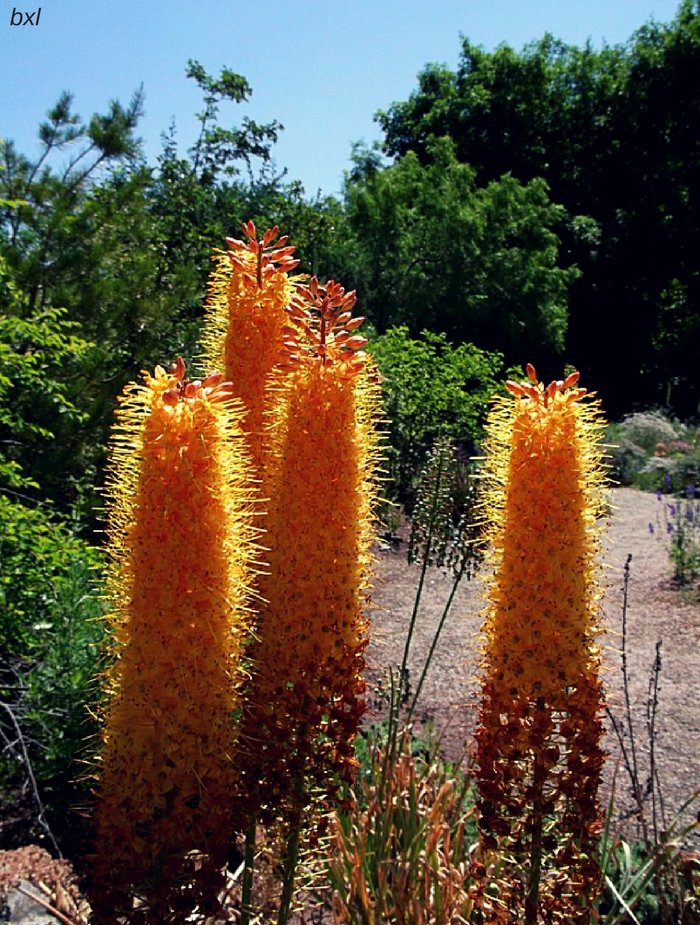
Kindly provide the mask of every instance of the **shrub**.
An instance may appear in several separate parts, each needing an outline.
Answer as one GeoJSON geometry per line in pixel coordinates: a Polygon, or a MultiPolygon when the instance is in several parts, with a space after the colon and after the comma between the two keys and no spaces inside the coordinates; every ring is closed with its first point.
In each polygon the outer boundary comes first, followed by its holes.
{"type": "Polygon", "coordinates": [[[654,456],[648,459],[643,466],[634,476],[632,480],[635,486],[645,490],[656,491],[662,488],[667,491],[678,493],[684,493],[688,485],[695,485],[700,483],[700,450],[687,451],[675,451],[672,455],[654,456]]]}
{"type": "Polygon", "coordinates": [[[658,444],[675,440],[676,433],[671,423],[658,412],[652,411],[646,411],[631,414],[625,417],[622,422],[625,437],[634,444],[649,453],[653,453],[658,444]]]}
{"type": "Polygon", "coordinates": [[[659,411],[630,414],[619,423],[607,425],[606,441],[610,465],[611,477],[620,484],[633,485],[643,490],[656,491],[669,479],[674,491],[682,491],[688,483],[697,484],[700,480],[700,451],[697,429],[665,418],[659,411]]]}
{"type": "Polygon", "coordinates": [[[412,487],[436,435],[448,436],[466,443],[470,448],[479,441],[489,400],[499,387],[498,380],[503,368],[503,359],[500,354],[487,352],[467,343],[452,345],[443,334],[425,331],[417,338],[411,338],[405,326],[390,329],[371,343],[371,351],[383,376],[384,405],[388,422],[388,470],[396,490],[401,494],[412,487]]]}
{"type": "Polygon", "coordinates": [[[3,667],[0,676],[0,742],[0,790],[30,782],[30,771],[35,781],[31,825],[41,819],[60,840],[76,820],[66,812],[83,791],[75,782],[75,762],[94,726],[85,706],[92,698],[91,679],[95,676],[101,631],[96,618],[100,610],[99,600],[94,594],[94,571],[99,557],[94,550],[71,534],[66,525],[40,508],[31,509],[0,494],[0,559],[4,568],[0,580],[0,661],[3,667]]]}
{"type": "Polygon", "coordinates": [[[614,482],[624,485],[631,484],[636,475],[643,469],[648,459],[647,453],[628,438],[624,434],[620,425],[611,425],[606,432],[607,455],[610,467],[610,475],[614,482]]]}
{"type": "Polygon", "coordinates": [[[646,460],[636,473],[634,473],[631,481],[634,486],[646,491],[656,491],[662,485],[666,483],[672,484],[673,479],[672,472],[674,468],[674,460],[665,457],[657,456],[652,456],[646,460]]]}
{"type": "Polygon", "coordinates": [[[22,663],[25,668],[37,658],[45,647],[46,631],[55,628],[54,612],[78,563],[87,570],[96,556],[84,542],[74,537],[64,522],[50,515],[46,508],[31,508],[0,493],[0,560],[3,566],[0,578],[0,653],[3,665],[22,663]]]}
{"type": "Polygon", "coordinates": [[[700,447],[696,447],[688,451],[677,452],[671,459],[671,463],[669,470],[673,490],[677,492],[684,491],[689,484],[696,485],[700,484],[700,447]]]}

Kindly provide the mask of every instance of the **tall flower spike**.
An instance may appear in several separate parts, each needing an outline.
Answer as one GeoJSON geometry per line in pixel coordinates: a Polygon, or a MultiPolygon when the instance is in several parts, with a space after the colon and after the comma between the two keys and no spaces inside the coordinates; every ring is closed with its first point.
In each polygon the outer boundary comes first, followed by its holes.
{"type": "Polygon", "coordinates": [[[511,397],[496,400],[487,424],[484,512],[490,532],[493,573],[487,593],[488,605],[484,624],[483,689],[477,749],[481,843],[485,852],[495,851],[502,864],[503,889],[500,901],[484,897],[493,921],[514,921],[518,909],[524,923],[573,921],[590,922],[599,873],[595,859],[600,820],[597,792],[602,763],[602,700],[597,639],[599,623],[598,555],[605,483],[600,442],[602,419],[597,400],[583,400],[586,391],[577,387],[578,372],[544,387],[532,366],[528,366],[528,382],[506,384],[511,397]]]}
{"type": "Polygon", "coordinates": [[[218,252],[214,255],[215,269],[210,279],[202,341],[205,368],[223,369],[225,377],[233,382],[233,394],[242,401],[246,412],[244,425],[254,465],[260,475],[262,470],[267,416],[274,401],[274,391],[277,381],[280,347],[291,322],[286,310],[293,298],[295,278],[289,275],[300,263],[293,257],[294,247],[287,245],[287,236],[279,237],[278,227],[267,229],[259,240],[254,223],[248,222],[242,226],[246,240],[227,238],[228,252],[218,252]]]}
{"type": "Polygon", "coordinates": [[[261,576],[260,592],[266,603],[262,605],[252,654],[252,685],[241,728],[242,769],[247,785],[248,814],[261,813],[260,818],[269,823],[281,814],[291,825],[298,825],[306,797],[297,788],[304,776],[307,788],[337,791],[339,779],[351,780],[354,772],[353,741],[363,709],[363,653],[367,640],[367,622],[364,614],[369,580],[373,506],[377,487],[379,386],[374,368],[366,355],[359,363],[352,347],[334,350],[326,328],[327,352],[318,351],[320,319],[312,316],[317,302],[342,316],[353,298],[335,284],[322,287],[313,281],[308,290],[314,300],[306,319],[308,343],[287,344],[295,366],[277,413],[279,422],[274,428],[273,459],[263,487],[268,503],[269,576],[261,576]]]}
{"type": "Polygon", "coordinates": [[[136,903],[143,922],[183,922],[194,908],[215,911],[230,844],[233,778],[230,757],[233,734],[231,715],[238,702],[238,663],[247,621],[247,593],[253,544],[248,464],[240,429],[241,407],[230,400],[230,386],[217,375],[189,383],[180,359],[169,373],[160,367],[141,384],[128,384],[122,397],[113,434],[108,486],[108,529],[111,660],[104,678],[103,734],[97,773],[91,900],[96,923],[129,920],[136,903]]]}
{"type": "Polygon", "coordinates": [[[447,437],[438,437],[432,447],[420,475],[416,496],[415,506],[412,513],[407,557],[410,564],[425,558],[428,564],[441,568],[445,565],[455,537],[455,491],[457,479],[457,456],[451,439],[447,437]]]}

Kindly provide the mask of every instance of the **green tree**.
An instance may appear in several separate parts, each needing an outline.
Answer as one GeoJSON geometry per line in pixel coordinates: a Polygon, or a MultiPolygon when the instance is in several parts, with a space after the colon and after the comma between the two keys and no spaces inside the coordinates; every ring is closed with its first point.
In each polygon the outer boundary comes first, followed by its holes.
{"type": "Polygon", "coordinates": [[[160,275],[166,275],[178,267],[178,282],[185,287],[185,300],[192,312],[201,303],[211,249],[215,245],[223,246],[225,236],[237,231],[242,221],[247,220],[246,199],[249,187],[267,184],[262,180],[272,167],[271,150],[283,126],[275,121],[263,125],[245,116],[239,126],[225,127],[219,123],[221,104],[242,104],[249,100],[253,90],[245,78],[224,67],[218,77],[211,76],[198,61],[189,60],[185,74],[196,83],[203,95],[203,109],[196,114],[199,130],[196,142],[184,157],[178,151],[175,125],[164,137],[163,148],[153,175],[150,196],[151,215],[158,220],[160,237],[160,275]]]}
{"type": "Polygon", "coordinates": [[[135,133],[143,98],[138,92],[127,108],[112,102],[107,114],[84,122],[73,112],[71,94],[63,94],[40,128],[41,152],[34,162],[17,153],[11,142],[2,143],[3,168],[0,172],[0,250],[22,295],[10,314],[29,321],[52,305],[90,345],[58,374],[66,397],[81,411],[81,419],[60,417],[53,422],[51,451],[33,459],[32,478],[41,484],[43,493],[66,511],[81,498],[84,511],[94,507],[91,485],[98,480],[115,395],[142,367],[170,361],[179,353],[192,356],[196,349],[212,246],[221,245],[250,216],[249,205],[275,199],[278,181],[266,173],[254,178],[253,162],[271,165],[270,151],[281,126],[274,122],[263,126],[247,118],[238,126],[224,128],[219,121],[223,105],[245,102],[252,91],[245,79],[224,67],[218,77],[209,76],[199,63],[190,60],[186,74],[198,84],[204,98],[197,141],[185,157],[179,156],[173,130],[166,138],[161,158],[153,169],[143,163],[135,133]]]}
{"type": "MultiPolygon", "coordinates": [[[[89,422],[91,399],[86,372],[92,359],[88,341],[101,334],[99,322],[103,305],[78,306],[73,294],[99,272],[83,216],[91,192],[118,168],[129,170],[137,164],[140,148],[135,132],[142,106],[142,91],[136,92],[127,108],[114,100],[104,114],[94,114],[86,123],[73,111],[71,94],[63,92],[39,128],[40,153],[34,161],[18,153],[11,141],[0,141],[0,256],[6,281],[2,295],[4,317],[3,342],[14,362],[13,390],[20,389],[26,396],[26,408],[20,408],[18,418],[34,427],[36,437],[50,420],[51,441],[44,433],[44,452],[28,451],[26,437],[11,445],[24,454],[28,477],[41,485],[41,496],[54,498],[63,506],[74,500],[83,469],[83,447],[76,447],[76,437],[89,422]],[[51,371],[52,395],[42,391],[40,380],[44,354],[54,366],[51,371]],[[31,395],[26,382],[31,370],[36,371],[36,392],[31,395]]],[[[17,407],[17,398],[3,395],[4,408],[17,407]]]]}
{"type": "Polygon", "coordinates": [[[444,332],[452,339],[473,342],[484,349],[503,351],[509,362],[546,361],[561,351],[567,324],[567,288],[577,273],[557,266],[559,241],[557,230],[566,217],[563,210],[550,201],[544,181],[535,180],[525,186],[510,175],[479,188],[472,168],[457,161],[450,140],[434,138],[429,145],[430,161],[424,166],[412,151],[384,170],[372,165],[346,185],[346,206],[353,277],[364,310],[380,332],[393,325],[405,324],[413,334],[425,328],[444,332]]]}
{"type": "Polygon", "coordinates": [[[536,177],[546,178],[556,202],[564,202],[571,212],[584,214],[597,190],[591,188],[587,172],[588,166],[601,168],[609,155],[619,95],[625,80],[627,61],[624,49],[605,47],[599,51],[564,44],[548,33],[540,40],[529,44],[519,53],[504,43],[490,53],[464,38],[457,72],[430,65],[418,76],[418,88],[406,102],[398,102],[376,116],[385,134],[384,151],[395,158],[413,149],[424,163],[430,159],[429,144],[432,137],[448,136],[453,140],[458,159],[473,166],[480,185],[511,172],[524,183],[536,177]]]}
{"type": "Polygon", "coordinates": [[[16,283],[5,258],[0,253],[0,491],[10,495],[35,494],[41,489],[36,477],[38,456],[53,439],[55,422],[63,418],[72,426],[81,422],[81,415],[70,395],[67,371],[76,365],[90,345],[76,334],[77,324],[66,319],[64,310],[48,307],[30,314],[27,310],[27,299],[16,283]]]}
{"type": "Polygon", "coordinates": [[[385,133],[384,152],[398,159],[412,151],[425,166],[433,160],[432,139],[448,135],[454,143],[457,159],[473,168],[479,187],[510,173],[524,184],[540,176],[547,182],[551,195],[572,216],[588,216],[586,228],[577,221],[561,226],[562,260],[566,266],[578,266],[582,274],[571,290],[567,355],[602,392],[611,413],[627,410],[632,404],[670,401],[680,413],[696,411],[700,392],[693,359],[700,347],[699,332],[694,320],[698,312],[699,232],[697,210],[691,206],[698,192],[700,139],[700,5],[697,0],[684,0],[670,24],[648,23],[624,45],[599,49],[569,47],[548,35],[517,52],[505,45],[487,53],[465,39],[457,72],[430,66],[419,76],[417,89],[407,101],[396,103],[377,117],[385,133]],[[611,330],[625,330],[624,350],[611,330]]]}
{"type": "Polygon", "coordinates": [[[31,313],[47,304],[56,304],[54,297],[56,284],[67,274],[80,271],[82,246],[72,228],[75,215],[89,189],[103,174],[104,170],[117,164],[133,163],[139,153],[139,142],[134,133],[142,110],[143,93],[139,90],[126,108],[114,100],[105,114],[96,114],[85,124],[72,109],[72,95],[64,91],[39,127],[40,155],[33,161],[18,153],[12,141],[0,141],[0,197],[3,201],[0,217],[3,250],[20,286],[26,295],[26,311],[31,313]],[[55,167],[58,156],[65,156],[67,162],[55,167]]]}
{"type": "Polygon", "coordinates": [[[247,117],[242,118],[241,127],[223,128],[217,122],[219,106],[223,100],[241,104],[249,99],[252,89],[245,78],[224,67],[217,78],[210,76],[199,62],[190,58],[187,67],[187,77],[193,79],[202,91],[204,99],[204,109],[196,115],[200,125],[200,133],[191,153],[193,173],[203,186],[214,185],[221,171],[230,176],[239,173],[239,165],[242,160],[251,171],[251,158],[259,158],[266,162],[270,157],[270,147],[275,142],[283,126],[275,121],[262,125],[247,117]]]}

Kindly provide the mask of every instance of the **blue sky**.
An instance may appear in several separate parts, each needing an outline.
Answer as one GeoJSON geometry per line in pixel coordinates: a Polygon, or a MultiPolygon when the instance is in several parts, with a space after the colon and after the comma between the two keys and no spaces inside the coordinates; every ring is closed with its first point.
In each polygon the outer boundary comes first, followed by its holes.
{"type": "Polygon", "coordinates": [[[244,114],[261,122],[277,119],[286,127],[273,154],[279,167],[287,167],[289,179],[301,179],[308,194],[338,192],[354,141],[372,142],[380,136],[372,115],[397,100],[406,99],[415,86],[417,72],[430,61],[457,67],[461,34],[489,50],[504,41],[517,49],[548,31],[569,44],[583,45],[589,38],[594,45],[623,43],[647,20],[670,21],[677,11],[678,0],[344,0],[94,0],[0,0],[0,137],[13,139],[21,151],[31,156],[37,152],[36,132],[41,119],[63,89],[73,92],[76,110],[85,118],[104,109],[112,97],[125,102],[142,82],[145,90],[145,116],[139,128],[150,161],[160,151],[161,135],[174,119],[182,150],[193,142],[201,99],[195,84],[184,77],[187,58],[197,59],[215,76],[223,65],[246,77],[254,90],[249,104],[222,106],[221,124],[236,124],[244,114]],[[13,9],[32,14],[41,5],[38,25],[10,26],[13,9]]]}

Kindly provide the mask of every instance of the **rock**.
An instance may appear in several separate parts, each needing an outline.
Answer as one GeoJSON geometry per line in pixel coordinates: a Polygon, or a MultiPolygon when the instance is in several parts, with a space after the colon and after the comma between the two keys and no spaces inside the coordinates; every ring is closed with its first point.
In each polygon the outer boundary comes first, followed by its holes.
{"type": "Polygon", "coordinates": [[[22,880],[20,884],[21,889],[11,889],[8,893],[4,909],[0,908],[0,920],[15,925],[55,925],[59,920],[48,912],[44,906],[30,898],[24,891],[33,895],[46,902],[46,898],[39,889],[28,881],[22,880]]]}

